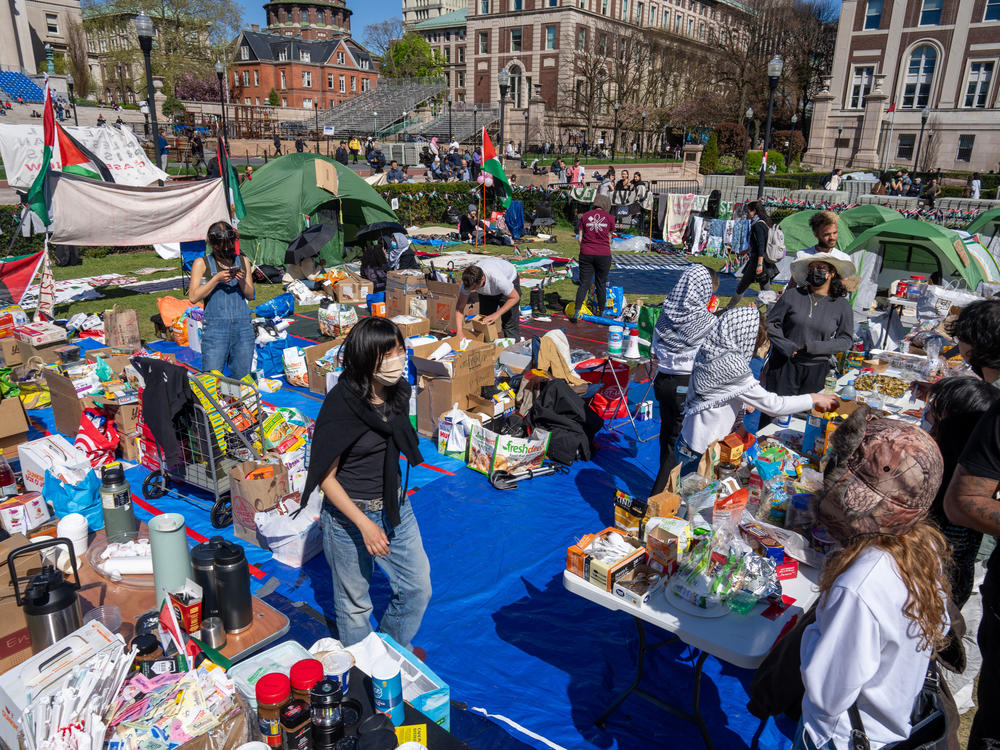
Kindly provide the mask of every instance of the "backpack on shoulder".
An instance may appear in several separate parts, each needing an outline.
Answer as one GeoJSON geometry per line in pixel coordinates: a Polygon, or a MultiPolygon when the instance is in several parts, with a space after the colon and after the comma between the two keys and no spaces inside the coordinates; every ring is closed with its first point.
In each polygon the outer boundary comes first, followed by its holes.
{"type": "Polygon", "coordinates": [[[784,235],[781,229],[776,225],[769,228],[765,253],[765,259],[769,262],[775,264],[784,259],[786,255],[786,248],[784,235]]]}

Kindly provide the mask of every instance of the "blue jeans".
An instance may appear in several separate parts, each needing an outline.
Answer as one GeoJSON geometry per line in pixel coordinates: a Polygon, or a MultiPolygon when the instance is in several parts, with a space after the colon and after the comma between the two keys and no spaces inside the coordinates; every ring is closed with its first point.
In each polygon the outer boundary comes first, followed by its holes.
{"type": "Polygon", "coordinates": [[[792,749],[790,750],[836,750],[836,747],[832,739],[828,741],[818,748],[811,739],[805,732],[803,721],[800,719],[794,735],[792,749]]]}
{"type": "Polygon", "coordinates": [[[339,637],[345,647],[359,642],[372,632],[371,617],[373,609],[369,591],[374,561],[389,579],[392,594],[390,602],[379,624],[379,629],[409,649],[431,597],[430,565],[423,547],[418,525],[410,503],[405,501],[400,508],[400,524],[390,530],[381,512],[365,512],[369,519],[383,527],[390,542],[390,552],[387,557],[377,558],[369,554],[359,528],[329,502],[324,502],[321,518],[324,552],[332,573],[334,607],[339,637]]]}
{"type": "Polygon", "coordinates": [[[207,316],[204,322],[202,342],[202,371],[216,370],[222,373],[227,366],[229,377],[240,379],[251,372],[255,343],[254,331],[249,319],[238,321],[212,321],[207,316]]]}
{"type": "Polygon", "coordinates": [[[682,436],[678,436],[675,446],[674,451],[677,463],[681,465],[680,476],[682,477],[690,473],[697,471],[698,465],[703,454],[695,451],[688,445],[682,436]]]}

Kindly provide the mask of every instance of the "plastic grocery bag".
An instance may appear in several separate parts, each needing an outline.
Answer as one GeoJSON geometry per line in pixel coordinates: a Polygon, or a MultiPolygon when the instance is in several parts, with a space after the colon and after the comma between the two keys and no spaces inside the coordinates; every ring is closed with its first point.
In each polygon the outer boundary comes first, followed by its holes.
{"type": "Polygon", "coordinates": [[[259,534],[263,537],[275,560],[291,567],[300,567],[323,550],[322,534],[319,519],[323,495],[317,490],[312,493],[302,512],[295,513],[300,509],[297,493],[293,493],[291,501],[286,497],[275,509],[256,513],[253,518],[259,534]]]}
{"type": "Polygon", "coordinates": [[[42,496],[52,504],[56,516],[61,518],[71,513],[79,513],[87,519],[88,527],[92,530],[98,530],[104,527],[104,522],[99,494],[100,482],[93,470],[89,471],[81,482],[75,485],[65,482],[46,469],[42,496]]]}
{"type": "Polygon", "coordinates": [[[109,418],[103,411],[88,408],[81,413],[81,423],[74,444],[76,448],[86,454],[91,466],[96,468],[114,460],[116,450],[120,442],[120,436],[113,419],[109,418]]]}
{"type": "Polygon", "coordinates": [[[282,358],[286,343],[284,340],[273,340],[263,344],[257,344],[256,349],[256,366],[255,371],[264,376],[270,378],[284,374],[284,366],[282,358]]]}
{"type": "Polygon", "coordinates": [[[450,411],[439,418],[438,423],[438,452],[464,461],[467,449],[469,432],[472,420],[459,408],[456,401],[450,411]]]}

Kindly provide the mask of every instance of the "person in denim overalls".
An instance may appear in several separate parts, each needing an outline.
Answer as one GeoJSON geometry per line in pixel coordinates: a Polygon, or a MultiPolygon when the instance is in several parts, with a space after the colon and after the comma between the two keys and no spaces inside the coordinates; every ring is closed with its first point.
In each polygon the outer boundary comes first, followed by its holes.
{"type": "Polygon", "coordinates": [[[192,265],[189,301],[193,304],[205,301],[202,344],[202,368],[205,372],[215,370],[222,372],[227,365],[230,377],[241,378],[251,373],[255,342],[248,300],[254,298],[255,293],[248,261],[243,256],[235,257],[236,232],[228,223],[219,221],[209,228],[206,244],[209,250],[205,257],[196,259],[192,265]]]}

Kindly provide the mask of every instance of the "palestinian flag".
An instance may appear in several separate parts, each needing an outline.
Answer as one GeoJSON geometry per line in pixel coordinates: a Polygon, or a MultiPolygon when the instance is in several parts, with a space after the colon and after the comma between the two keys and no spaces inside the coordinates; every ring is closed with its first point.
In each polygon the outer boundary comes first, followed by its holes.
{"type": "Polygon", "coordinates": [[[61,168],[62,172],[78,175],[92,179],[108,182],[114,182],[113,176],[106,164],[75,138],[64,130],[59,124],[55,123],[61,168]]]}
{"type": "Polygon", "coordinates": [[[46,80],[43,113],[43,151],[41,167],[27,194],[27,202],[29,207],[41,220],[47,226],[51,224],[51,219],[48,212],[48,202],[46,194],[46,178],[49,173],[55,144],[55,121],[50,89],[46,80]]]}
{"type": "Polygon", "coordinates": [[[512,189],[506,175],[501,161],[484,127],[482,133],[483,155],[483,170],[493,177],[494,183],[493,187],[496,195],[500,198],[501,204],[504,209],[508,208],[512,198],[512,189]]]}
{"type": "Polygon", "coordinates": [[[216,157],[218,161],[219,175],[223,178],[226,194],[229,199],[229,210],[233,225],[236,226],[246,213],[239,186],[238,178],[229,158],[223,139],[220,135],[217,139],[217,148],[216,157]]]}
{"type": "Polygon", "coordinates": [[[0,261],[0,304],[20,304],[28,288],[45,258],[46,249],[32,254],[6,258],[0,261]]]}

